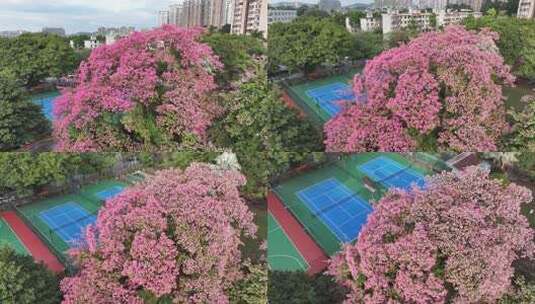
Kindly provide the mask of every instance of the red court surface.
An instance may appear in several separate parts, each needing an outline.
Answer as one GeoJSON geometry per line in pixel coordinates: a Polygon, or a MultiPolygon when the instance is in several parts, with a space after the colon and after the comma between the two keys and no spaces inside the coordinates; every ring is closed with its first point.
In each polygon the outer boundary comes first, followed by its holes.
{"type": "Polygon", "coordinates": [[[277,220],[287,235],[293,242],[304,258],[310,266],[307,272],[312,275],[322,271],[327,267],[328,258],[322,250],[304,230],[297,220],[293,217],[276,195],[270,191],[267,198],[268,204],[268,209],[277,220]]]}
{"type": "Polygon", "coordinates": [[[0,214],[13,230],[36,261],[41,261],[51,270],[55,272],[61,272],[64,270],[64,266],[59,261],[54,254],[52,254],[46,246],[21,219],[17,216],[15,212],[9,211],[0,214]]]}

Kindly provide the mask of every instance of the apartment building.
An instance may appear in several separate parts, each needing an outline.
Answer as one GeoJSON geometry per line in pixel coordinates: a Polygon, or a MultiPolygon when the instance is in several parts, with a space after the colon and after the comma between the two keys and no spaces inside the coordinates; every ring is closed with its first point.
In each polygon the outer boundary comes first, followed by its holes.
{"type": "Polygon", "coordinates": [[[234,5],[234,11],[231,32],[235,34],[249,34],[255,32],[263,32],[265,37],[267,34],[267,30],[268,0],[235,0],[234,5]]]}
{"type": "Polygon", "coordinates": [[[535,18],[535,0],[520,0],[519,3],[517,15],[518,18],[535,18]]]}
{"type": "Polygon", "coordinates": [[[452,11],[438,10],[431,12],[423,10],[417,10],[409,9],[409,11],[402,13],[398,11],[389,11],[379,16],[376,14],[368,13],[366,18],[360,18],[360,29],[363,31],[370,31],[382,29],[383,34],[407,28],[412,25],[416,26],[417,29],[421,31],[426,31],[434,29],[435,26],[440,27],[455,24],[459,24],[466,18],[470,16],[477,18],[481,17],[482,13],[469,10],[452,11]],[[435,25],[433,19],[437,20],[435,25]]]}
{"type": "Polygon", "coordinates": [[[295,10],[289,10],[273,8],[268,9],[268,25],[273,23],[280,22],[285,23],[290,22],[296,18],[297,18],[297,11],[295,10]]]}

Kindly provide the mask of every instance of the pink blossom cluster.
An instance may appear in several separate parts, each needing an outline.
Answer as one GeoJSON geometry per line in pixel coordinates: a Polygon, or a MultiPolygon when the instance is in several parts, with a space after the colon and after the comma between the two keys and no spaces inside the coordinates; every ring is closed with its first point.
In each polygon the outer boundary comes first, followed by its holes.
{"type": "Polygon", "coordinates": [[[56,100],[54,110],[57,119],[54,123],[54,133],[57,140],[57,149],[64,151],[97,151],[118,149],[125,150],[137,150],[150,144],[152,129],[156,128],[167,141],[181,143],[182,137],[193,136],[200,142],[205,141],[206,131],[214,118],[221,110],[217,103],[209,98],[208,94],[216,88],[214,74],[222,65],[209,46],[198,41],[203,29],[187,29],[168,25],[161,28],[145,32],[136,32],[111,45],[103,46],[93,50],[89,58],[80,65],[77,76],[78,85],[75,89],[64,91],[61,97],[56,100]]]}
{"type": "Polygon", "coordinates": [[[368,62],[362,74],[355,75],[353,88],[356,96],[367,96],[366,103],[358,102],[329,121],[324,128],[327,150],[334,152],[352,152],[376,150],[383,151],[406,151],[422,148],[421,143],[429,140],[435,141],[436,149],[443,149],[463,151],[485,151],[496,150],[498,140],[509,127],[505,119],[505,108],[502,93],[501,84],[513,85],[514,78],[494,44],[498,37],[496,33],[485,30],[478,33],[470,32],[459,26],[449,26],[442,32],[424,33],[407,44],[384,52],[368,62]]]}
{"type": "Polygon", "coordinates": [[[521,205],[531,201],[532,197],[530,190],[514,184],[504,185],[499,181],[489,178],[488,172],[476,167],[470,167],[458,175],[451,173],[443,173],[430,178],[425,189],[415,188],[411,191],[391,190],[378,203],[374,212],[361,232],[356,243],[346,245],[341,253],[332,258],[328,272],[350,290],[347,303],[446,303],[448,296],[455,303],[495,303],[509,290],[514,272],[512,265],[515,260],[525,257],[535,258],[534,231],[530,228],[527,220],[521,213],[521,205]]]}
{"type": "Polygon", "coordinates": [[[96,224],[86,231],[86,245],[70,252],[80,268],[77,276],[65,278],[61,283],[65,303],[143,303],[143,293],[159,298],[166,297],[176,303],[228,303],[227,290],[242,277],[240,247],[242,243],[241,237],[255,237],[257,228],[253,221],[254,217],[237,189],[245,183],[245,177],[236,171],[217,169],[209,165],[194,163],[184,171],[176,169],[163,170],[143,183],[128,189],[115,198],[108,200],[99,214],[96,224]]]}

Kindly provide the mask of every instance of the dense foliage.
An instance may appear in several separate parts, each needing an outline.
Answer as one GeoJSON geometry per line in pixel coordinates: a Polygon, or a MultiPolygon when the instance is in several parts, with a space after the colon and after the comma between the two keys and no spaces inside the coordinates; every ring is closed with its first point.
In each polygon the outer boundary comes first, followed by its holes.
{"type": "Polygon", "coordinates": [[[271,304],[333,304],[342,303],[345,297],[346,290],[335,282],[332,276],[320,274],[313,276],[308,275],[304,272],[289,272],[273,271],[269,273],[270,287],[268,293],[268,299],[271,304]]]}
{"type": "Polygon", "coordinates": [[[16,75],[9,69],[0,69],[0,151],[4,151],[16,149],[22,145],[35,140],[39,137],[50,132],[50,124],[44,115],[40,107],[27,100],[21,81],[18,80],[16,75]]]}
{"type": "Polygon", "coordinates": [[[354,40],[349,32],[342,26],[326,18],[302,17],[295,20],[289,23],[275,23],[270,26],[268,41],[268,58],[272,66],[283,65],[287,67],[292,71],[299,71],[310,72],[316,67],[321,64],[336,64],[341,62],[347,56],[351,56],[354,45],[354,40]]]}
{"type": "Polygon", "coordinates": [[[21,191],[31,192],[49,184],[61,185],[67,181],[68,177],[76,174],[95,173],[114,164],[116,160],[116,155],[103,153],[94,154],[90,153],[78,154],[42,153],[33,154],[31,153],[0,153],[0,192],[21,191]]]}
{"type": "Polygon", "coordinates": [[[391,190],[380,200],[361,233],[356,244],[347,245],[340,254],[332,259],[329,272],[337,277],[338,281],[352,290],[348,298],[348,303],[379,303],[392,302],[415,303],[494,303],[510,291],[514,273],[513,262],[524,257],[533,259],[535,251],[534,232],[521,212],[521,205],[531,201],[532,197],[530,190],[514,184],[503,185],[500,181],[491,179],[488,172],[476,167],[470,167],[459,173],[441,173],[430,178],[425,189],[415,188],[411,191],[391,190]]]}
{"type": "Polygon", "coordinates": [[[241,236],[254,237],[257,228],[253,222],[253,215],[241,197],[238,188],[245,183],[245,178],[239,172],[205,164],[194,163],[185,170],[171,169],[160,171],[143,183],[129,188],[120,195],[108,201],[99,214],[96,225],[88,229],[86,235],[86,246],[71,252],[80,269],[77,276],[64,279],[60,284],[65,298],[64,303],[78,303],[89,299],[93,303],[143,303],[143,297],[178,303],[228,303],[229,289],[243,277],[240,252],[241,236]]]}
{"type": "Polygon", "coordinates": [[[61,297],[58,280],[54,273],[50,272],[44,265],[35,263],[31,256],[22,255],[17,253],[8,247],[0,247],[0,303],[7,304],[31,304],[35,303],[50,304],[60,303],[61,297]]]}
{"type": "Polygon", "coordinates": [[[409,43],[386,51],[366,63],[363,75],[357,74],[354,79],[354,92],[357,97],[356,102],[330,121],[324,127],[327,150],[332,152],[353,151],[392,151],[429,150],[482,151],[496,150],[500,138],[508,128],[501,84],[512,84],[514,78],[509,72],[509,67],[505,65],[494,43],[497,38],[494,32],[483,30],[477,34],[469,32],[459,26],[450,26],[443,32],[432,32],[423,34],[409,43]]]}
{"type": "Polygon", "coordinates": [[[250,73],[255,71],[255,65],[257,58],[265,53],[265,49],[260,39],[247,35],[234,35],[216,32],[203,37],[202,41],[208,44],[224,65],[224,69],[217,71],[217,79],[219,84],[225,86],[232,82],[241,80],[242,77],[249,78],[245,73],[250,73]]]}
{"type": "Polygon", "coordinates": [[[474,29],[481,30],[488,27],[499,34],[499,40],[497,40],[497,45],[506,63],[512,66],[514,74],[524,78],[535,79],[535,20],[529,19],[523,19],[514,17],[494,16],[485,16],[481,18],[469,18],[465,20],[465,26],[469,29],[474,29]]]}
{"type": "Polygon", "coordinates": [[[523,110],[510,112],[513,128],[511,133],[507,136],[505,145],[511,150],[520,151],[535,151],[535,97],[528,103],[523,110]]]}
{"type": "Polygon", "coordinates": [[[58,142],[56,148],[62,151],[122,151],[193,147],[204,146],[206,142],[206,130],[220,111],[220,107],[208,94],[216,88],[214,73],[223,67],[208,45],[199,42],[202,29],[187,29],[170,26],[165,26],[154,30],[145,32],[136,32],[108,46],[102,46],[92,51],[89,59],[81,64],[77,76],[79,84],[73,91],[65,91],[63,95],[56,100],[54,111],[57,119],[54,123],[54,132],[58,142]]]}
{"type": "Polygon", "coordinates": [[[211,136],[214,142],[218,147],[231,148],[238,156],[239,161],[247,178],[248,182],[244,187],[245,194],[252,198],[259,198],[265,196],[270,178],[274,175],[285,171],[295,164],[304,160],[309,152],[322,150],[319,133],[309,122],[302,119],[295,110],[287,108],[272,90],[264,73],[259,72],[256,78],[251,81],[240,86],[239,90],[231,93],[227,96],[225,103],[228,108],[226,115],[214,125],[211,131],[211,136]]]}
{"type": "Polygon", "coordinates": [[[73,72],[76,68],[75,55],[74,51],[70,46],[68,40],[57,35],[37,33],[27,33],[14,38],[0,38],[0,66],[2,70],[9,69],[15,73],[16,78],[20,80],[24,86],[34,86],[47,77],[56,77],[73,72]]]}
{"type": "Polygon", "coordinates": [[[230,292],[229,299],[231,304],[267,304],[268,280],[267,264],[254,265],[248,262],[245,264],[246,272],[245,276],[234,285],[230,292]]]}

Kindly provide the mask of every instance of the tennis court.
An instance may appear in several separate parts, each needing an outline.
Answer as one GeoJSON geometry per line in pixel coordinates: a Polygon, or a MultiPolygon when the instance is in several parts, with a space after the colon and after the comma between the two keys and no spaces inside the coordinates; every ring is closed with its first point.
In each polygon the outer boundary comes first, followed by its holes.
{"type": "Polygon", "coordinates": [[[350,102],[354,101],[355,97],[351,87],[348,83],[336,82],[308,90],[307,89],[306,94],[316,102],[318,106],[328,113],[331,118],[337,115],[342,109],[341,102],[345,101],[350,102]]]}
{"type": "Polygon", "coordinates": [[[355,69],[349,73],[325,78],[287,87],[286,91],[295,103],[304,110],[313,122],[321,125],[328,121],[342,110],[344,101],[356,101],[352,91],[352,77],[359,71],[355,69]]]}
{"type": "Polygon", "coordinates": [[[401,164],[390,158],[382,156],[380,156],[369,161],[357,167],[374,181],[381,183],[388,188],[400,188],[406,190],[410,190],[413,184],[415,184],[420,187],[425,187],[425,181],[424,176],[412,169],[410,164],[406,165],[401,164]]]}
{"type": "Polygon", "coordinates": [[[102,202],[114,197],[119,194],[122,193],[127,186],[126,184],[119,181],[113,180],[104,180],[106,181],[101,181],[92,185],[86,186],[81,189],[81,195],[90,200],[102,202]]]}
{"type": "Polygon", "coordinates": [[[96,216],[91,214],[74,202],[69,202],[41,212],[40,213],[40,217],[54,232],[60,236],[62,240],[69,244],[75,245],[78,242],[83,239],[83,235],[86,229],[89,225],[94,224],[96,220],[96,216]]]}
{"type": "Polygon", "coordinates": [[[53,113],[53,107],[55,99],[60,95],[59,92],[48,92],[50,93],[45,93],[32,96],[31,99],[33,103],[38,105],[41,107],[45,117],[52,121],[54,120],[53,113]]]}
{"type": "Polygon", "coordinates": [[[313,214],[321,219],[332,231],[336,236],[340,242],[346,243],[351,242],[356,239],[361,228],[366,222],[368,215],[374,210],[367,202],[334,178],[329,178],[298,192],[297,195],[311,210],[313,214]]]}
{"type": "Polygon", "coordinates": [[[307,271],[309,266],[301,254],[293,243],[286,234],[272,214],[268,212],[268,264],[272,270],[283,271],[307,271]]]}
{"type": "Polygon", "coordinates": [[[3,218],[0,217],[0,248],[4,246],[10,247],[18,253],[22,254],[29,255],[29,252],[23,244],[16,234],[3,218]]]}
{"type": "Polygon", "coordinates": [[[87,225],[94,223],[97,214],[102,205],[101,201],[87,199],[85,196],[75,195],[66,195],[52,198],[17,208],[19,212],[33,228],[36,231],[48,242],[50,247],[55,250],[57,254],[65,255],[66,251],[75,245],[80,239],[81,234],[87,225]]]}
{"type": "MultiPolygon", "coordinates": [[[[354,240],[360,231],[373,207],[374,202],[378,201],[388,190],[390,185],[378,182],[373,186],[366,184],[365,180],[370,178],[358,167],[382,156],[403,168],[410,168],[412,174],[422,177],[429,172],[415,165],[401,154],[395,153],[386,153],[370,152],[349,155],[333,156],[324,164],[317,168],[290,178],[273,188],[273,192],[279,197],[284,206],[328,256],[332,256],[338,252],[343,244],[354,240]]],[[[401,177],[400,181],[407,185],[407,180],[401,177]]],[[[390,183],[399,183],[396,179],[390,183]]]]}

